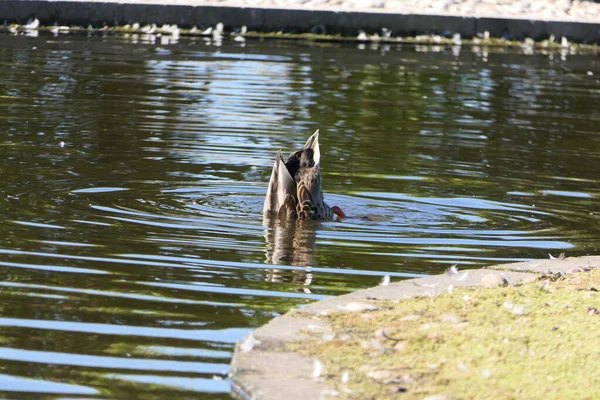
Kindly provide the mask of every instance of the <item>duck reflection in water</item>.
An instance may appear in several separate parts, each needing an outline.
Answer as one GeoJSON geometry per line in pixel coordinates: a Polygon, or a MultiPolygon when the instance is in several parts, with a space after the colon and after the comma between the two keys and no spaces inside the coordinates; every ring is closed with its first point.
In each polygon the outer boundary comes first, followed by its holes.
{"type": "MultiPolygon", "coordinates": [[[[269,228],[265,232],[266,250],[265,248],[266,259],[266,263],[277,265],[288,265],[302,267],[315,266],[316,235],[318,226],[310,221],[296,220],[298,221],[282,221],[275,218],[269,220],[265,220],[265,226],[269,228]]],[[[267,279],[269,281],[283,281],[303,285],[310,285],[313,275],[304,270],[296,270],[290,271],[278,269],[271,269],[267,279]]]]}

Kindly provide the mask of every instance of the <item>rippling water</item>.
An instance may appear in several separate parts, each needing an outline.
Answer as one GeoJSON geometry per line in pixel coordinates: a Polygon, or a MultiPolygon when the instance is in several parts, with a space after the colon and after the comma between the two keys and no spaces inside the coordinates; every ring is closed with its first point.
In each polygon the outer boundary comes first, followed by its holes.
{"type": "Polygon", "coordinates": [[[600,144],[600,61],[596,55],[544,54],[531,55],[487,50],[299,44],[280,42],[215,43],[185,39],[176,44],[138,43],[124,37],[0,37],[0,149],[2,153],[0,195],[2,207],[0,255],[0,392],[20,397],[177,398],[229,398],[227,375],[233,344],[251,330],[293,306],[377,284],[386,273],[394,280],[441,272],[454,263],[461,268],[558,255],[597,253],[600,144]],[[325,199],[353,216],[369,216],[371,220],[349,219],[340,222],[262,223],[262,201],[276,150],[293,151],[318,127],[320,131],[325,199]]]}

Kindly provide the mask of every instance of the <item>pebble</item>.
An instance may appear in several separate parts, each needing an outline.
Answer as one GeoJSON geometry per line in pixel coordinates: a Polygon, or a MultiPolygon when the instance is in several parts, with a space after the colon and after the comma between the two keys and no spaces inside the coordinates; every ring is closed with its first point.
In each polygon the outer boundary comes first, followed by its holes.
{"type": "Polygon", "coordinates": [[[392,328],[384,328],[376,330],[374,334],[376,338],[388,338],[393,336],[394,329],[392,328]]]}
{"type": "Polygon", "coordinates": [[[532,275],[525,278],[521,281],[521,284],[527,284],[535,282],[539,280],[539,276],[535,275],[532,275]]]}
{"type": "Polygon", "coordinates": [[[439,395],[433,395],[425,397],[423,400],[449,400],[449,397],[445,395],[437,394],[439,395]]]}
{"type": "Polygon", "coordinates": [[[372,340],[368,341],[361,341],[360,343],[361,347],[368,349],[371,349],[380,351],[384,351],[386,349],[385,348],[382,343],[377,340],[372,340]]]}
{"type": "Polygon", "coordinates": [[[574,267],[569,269],[566,271],[566,274],[573,274],[583,272],[584,270],[578,267],[574,267]]]}
{"type": "Polygon", "coordinates": [[[418,315],[409,315],[400,319],[400,321],[414,321],[418,320],[422,318],[422,316],[418,315]]]}
{"type": "Polygon", "coordinates": [[[442,322],[448,322],[453,323],[455,324],[459,322],[459,318],[456,315],[452,314],[443,314],[440,318],[442,322]]]}
{"type": "Polygon", "coordinates": [[[346,305],[343,309],[350,312],[358,312],[371,311],[375,311],[379,308],[371,304],[359,302],[351,302],[346,305]]]}
{"type": "Polygon", "coordinates": [[[512,310],[513,314],[518,315],[516,316],[521,316],[525,314],[525,309],[523,306],[519,305],[515,305],[512,310]]]}
{"type": "Polygon", "coordinates": [[[400,352],[405,350],[407,345],[407,343],[403,341],[399,341],[401,342],[396,343],[393,348],[396,351],[400,352]]]}
{"type": "Polygon", "coordinates": [[[498,273],[488,273],[481,278],[481,285],[486,288],[493,288],[501,286],[505,286],[508,285],[508,281],[498,273]]]}
{"type": "Polygon", "coordinates": [[[387,370],[379,370],[377,371],[372,371],[367,373],[367,376],[375,380],[382,381],[389,379],[395,376],[396,374],[395,372],[387,370]]]}
{"type": "Polygon", "coordinates": [[[349,371],[344,371],[341,377],[341,382],[345,384],[346,383],[348,383],[350,375],[349,376],[349,371]]]}
{"type": "Polygon", "coordinates": [[[315,359],[313,363],[313,370],[312,377],[316,379],[320,377],[324,370],[324,366],[322,362],[316,359],[315,359]]]}

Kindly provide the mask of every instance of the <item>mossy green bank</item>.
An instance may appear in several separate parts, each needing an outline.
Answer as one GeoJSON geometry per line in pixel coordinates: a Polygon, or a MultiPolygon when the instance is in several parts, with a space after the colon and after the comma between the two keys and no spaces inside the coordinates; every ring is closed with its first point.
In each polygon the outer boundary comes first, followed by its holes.
{"type": "Polygon", "coordinates": [[[319,360],[324,367],[319,379],[325,379],[325,385],[337,391],[338,398],[355,399],[425,398],[432,396],[448,399],[517,399],[536,399],[595,398],[600,382],[600,372],[597,367],[600,350],[600,270],[572,275],[550,276],[526,284],[489,289],[481,288],[460,288],[436,297],[423,297],[398,302],[373,301],[379,310],[371,312],[337,312],[321,317],[331,324],[334,334],[321,335],[307,334],[301,342],[291,345],[294,350],[319,360]]]}

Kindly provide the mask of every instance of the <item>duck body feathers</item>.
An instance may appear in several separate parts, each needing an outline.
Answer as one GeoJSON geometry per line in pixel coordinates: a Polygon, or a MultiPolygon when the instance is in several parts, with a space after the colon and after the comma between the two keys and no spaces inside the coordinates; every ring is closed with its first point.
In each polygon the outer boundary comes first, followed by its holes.
{"type": "Polygon", "coordinates": [[[333,218],[335,214],[329,206],[325,203],[322,188],[322,181],[320,171],[320,152],[318,138],[318,129],[307,141],[303,149],[293,152],[284,163],[280,150],[277,154],[270,180],[263,209],[264,217],[275,215],[282,219],[320,220],[333,218]]]}

